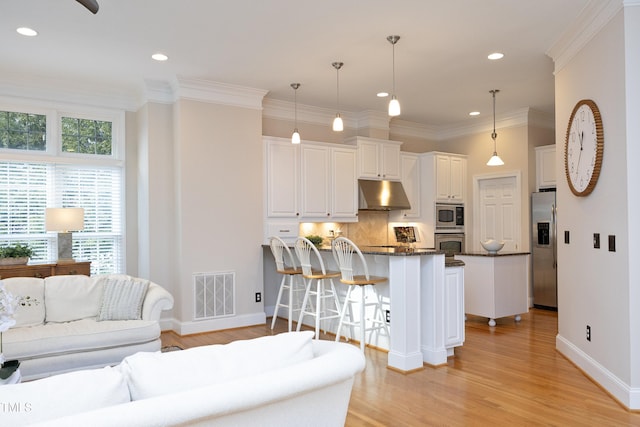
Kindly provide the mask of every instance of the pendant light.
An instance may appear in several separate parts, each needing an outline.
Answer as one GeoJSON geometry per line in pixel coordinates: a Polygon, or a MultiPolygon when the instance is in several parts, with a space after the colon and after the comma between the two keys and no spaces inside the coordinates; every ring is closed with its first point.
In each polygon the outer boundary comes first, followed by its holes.
{"type": "Polygon", "coordinates": [[[291,83],[291,86],[294,90],[294,131],[292,135],[292,144],[300,144],[301,140],[300,135],[297,128],[297,90],[300,86],[300,83],[291,83]]]}
{"type": "Polygon", "coordinates": [[[392,96],[388,108],[388,115],[393,117],[395,116],[399,116],[401,112],[400,104],[396,97],[395,92],[395,45],[401,37],[397,35],[391,35],[386,38],[392,45],[392,96]]]}
{"type": "Polygon", "coordinates": [[[334,118],[332,127],[333,131],[340,132],[344,129],[343,121],[340,115],[339,90],[339,71],[344,64],[341,62],[333,62],[332,65],[336,70],[336,77],[337,99],[337,110],[336,117],[334,118]]]}
{"type": "Polygon", "coordinates": [[[493,131],[491,137],[494,143],[494,151],[492,156],[487,163],[488,166],[500,166],[504,165],[503,160],[498,156],[496,146],[496,142],[497,134],[495,128],[495,116],[496,118],[495,109],[495,95],[500,91],[496,89],[489,91],[493,97],[493,131]]]}

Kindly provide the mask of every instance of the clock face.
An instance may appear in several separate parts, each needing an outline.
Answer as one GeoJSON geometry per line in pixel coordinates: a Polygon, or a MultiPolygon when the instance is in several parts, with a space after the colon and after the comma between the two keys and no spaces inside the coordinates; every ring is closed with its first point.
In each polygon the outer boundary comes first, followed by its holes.
{"type": "Polygon", "coordinates": [[[602,162],[603,148],[603,133],[601,117],[596,104],[590,100],[583,100],[578,102],[574,108],[569,121],[567,132],[565,148],[565,170],[567,181],[572,192],[578,196],[586,196],[592,192],[598,179],[602,162]]]}

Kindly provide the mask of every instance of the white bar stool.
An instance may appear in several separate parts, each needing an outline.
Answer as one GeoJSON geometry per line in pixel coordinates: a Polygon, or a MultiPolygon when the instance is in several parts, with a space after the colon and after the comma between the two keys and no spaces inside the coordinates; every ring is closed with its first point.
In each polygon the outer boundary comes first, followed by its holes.
{"type": "Polygon", "coordinates": [[[339,319],[341,312],[340,304],[333,280],[333,278],[340,277],[340,272],[326,270],[324,263],[318,250],[313,243],[304,237],[299,237],[295,243],[295,252],[301,265],[303,278],[307,280],[306,289],[297,326],[297,331],[300,331],[303,321],[305,315],[311,316],[315,318],[315,339],[320,339],[320,328],[322,320],[335,319],[339,319]],[[311,252],[313,253],[315,263],[318,268],[312,268],[311,252]],[[314,307],[313,298],[309,297],[315,297],[315,309],[314,307]],[[315,279],[315,291],[313,284],[315,279]],[[326,286],[328,281],[329,287],[326,286]]]}
{"type": "Polygon", "coordinates": [[[349,286],[342,310],[336,336],[336,341],[340,340],[342,325],[356,326],[360,327],[360,346],[363,353],[366,343],[366,332],[370,331],[370,338],[374,331],[384,331],[390,337],[388,326],[384,318],[381,300],[373,285],[387,281],[387,277],[373,276],[369,275],[367,263],[361,251],[353,242],[346,238],[340,237],[334,240],[332,248],[335,258],[341,272],[341,282],[349,286]],[[359,320],[350,319],[349,321],[345,320],[347,309],[352,304],[359,304],[359,320]],[[355,276],[354,253],[364,274],[355,276]],[[367,301],[368,297],[366,291],[368,285],[372,291],[373,301],[367,301]],[[374,307],[373,315],[367,318],[366,307],[374,307]],[[353,292],[358,287],[360,292],[353,296],[353,292]],[[367,319],[370,324],[367,328],[367,319]]]}
{"type": "Polygon", "coordinates": [[[270,238],[270,246],[276,265],[276,271],[283,275],[278,294],[271,325],[271,329],[273,329],[277,318],[277,314],[280,308],[284,308],[288,310],[288,331],[292,332],[292,323],[294,311],[300,311],[300,306],[294,309],[294,303],[299,302],[298,293],[305,291],[304,281],[295,280],[296,276],[300,277],[303,271],[296,266],[295,260],[290,250],[284,241],[278,237],[275,236],[270,238]],[[285,290],[288,292],[288,300],[286,304],[282,302],[282,297],[285,290]]]}

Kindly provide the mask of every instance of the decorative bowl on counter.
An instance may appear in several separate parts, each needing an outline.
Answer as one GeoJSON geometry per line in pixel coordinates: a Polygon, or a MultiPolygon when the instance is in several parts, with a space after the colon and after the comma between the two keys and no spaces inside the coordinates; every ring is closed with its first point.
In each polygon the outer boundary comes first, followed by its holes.
{"type": "Polygon", "coordinates": [[[492,239],[490,239],[483,242],[481,240],[481,244],[484,249],[488,251],[489,254],[495,254],[504,247],[505,242],[503,241],[499,241],[492,239]]]}

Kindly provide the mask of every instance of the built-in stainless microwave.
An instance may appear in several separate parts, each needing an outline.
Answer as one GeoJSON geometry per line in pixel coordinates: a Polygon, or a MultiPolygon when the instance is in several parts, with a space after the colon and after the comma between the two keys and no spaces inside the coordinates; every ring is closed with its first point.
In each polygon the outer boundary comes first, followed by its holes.
{"type": "Polygon", "coordinates": [[[441,204],[437,203],[435,215],[436,222],[435,226],[436,230],[447,230],[464,231],[464,204],[441,204]]]}

